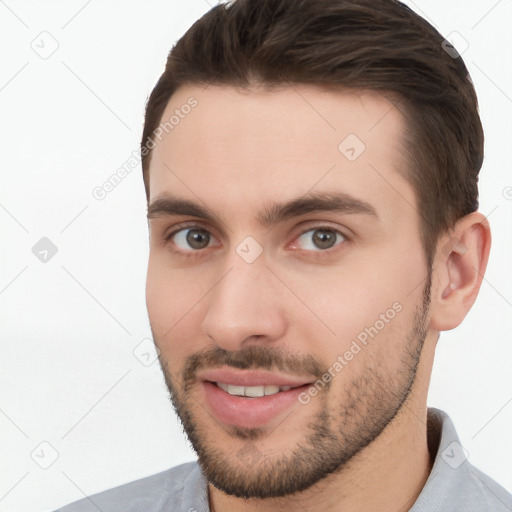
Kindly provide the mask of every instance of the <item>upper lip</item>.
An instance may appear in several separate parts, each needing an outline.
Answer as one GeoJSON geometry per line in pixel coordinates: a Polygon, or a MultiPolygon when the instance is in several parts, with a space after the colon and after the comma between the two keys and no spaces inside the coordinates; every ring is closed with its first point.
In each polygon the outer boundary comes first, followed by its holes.
{"type": "Polygon", "coordinates": [[[287,375],[281,375],[267,371],[257,370],[245,370],[229,368],[219,368],[215,369],[203,370],[198,373],[197,378],[202,381],[218,382],[238,386],[264,386],[269,385],[297,387],[311,383],[313,381],[299,377],[295,377],[287,375]]]}

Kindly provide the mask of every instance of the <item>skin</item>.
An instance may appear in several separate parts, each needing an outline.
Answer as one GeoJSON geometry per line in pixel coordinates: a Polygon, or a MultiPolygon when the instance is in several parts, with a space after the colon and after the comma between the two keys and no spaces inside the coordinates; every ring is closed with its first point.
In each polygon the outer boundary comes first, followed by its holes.
{"type": "Polygon", "coordinates": [[[484,216],[476,212],[460,219],[450,231],[440,236],[430,279],[420,238],[420,227],[414,190],[405,177],[408,165],[400,138],[405,128],[403,117],[383,95],[365,91],[329,92],[315,86],[300,85],[271,92],[256,88],[241,90],[225,86],[186,85],[172,95],[162,119],[166,119],[193,95],[198,106],[155,145],[150,166],[150,253],[147,281],[147,306],[155,342],[174,403],[210,480],[209,498],[212,511],[259,510],[409,510],[429,476],[432,460],[426,441],[427,391],[439,332],[457,327],[474,303],[485,271],[490,245],[490,229],[484,216]],[[190,363],[192,356],[209,368],[227,361],[243,361],[259,369],[263,364],[262,353],[285,366],[275,373],[308,376],[314,381],[338,359],[365,328],[374,325],[396,303],[402,308],[331,380],[327,386],[305,404],[298,402],[263,426],[237,428],[221,423],[209,409],[190,363]],[[370,204],[377,215],[362,212],[316,211],[295,215],[271,225],[261,225],[260,214],[269,205],[340,191],[370,204]],[[336,454],[338,465],[324,457],[326,474],[295,493],[261,499],[254,497],[258,488],[269,490],[273,482],[284,483],[288,474],[298,481],[301,473],[313,474],[314,454],[336,454]],[[168,195],[200,204],[216,215],[214,220],[199,219],[196,215],[170,215],[151,207],[168,195]],[[356,134],[367,148],[352,162],[337,148],[348,134],[356,134]],[[185,230],[170,238],[172,232],[197,227],[208,232],[210,240],[204,250],[188,246],[185,230]],[[251,264],[235,250],[250,235],[263,250],[251,264]],[[321,227],[321,235],[343,234],[331,248],[319,249],[313,242],[321,227]],[[247,500],[222,485],[227,483],[247,490],[247,500]],[[314,437],[319,425],[324,427],[324,437],[314,437]]]}

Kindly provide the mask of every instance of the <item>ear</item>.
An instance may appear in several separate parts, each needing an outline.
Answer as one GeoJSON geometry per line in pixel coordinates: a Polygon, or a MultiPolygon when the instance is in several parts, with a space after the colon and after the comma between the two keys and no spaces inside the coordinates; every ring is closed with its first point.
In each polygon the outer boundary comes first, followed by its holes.
{"type": "Polygon", "coordinates": [[[433,277],[431,295],[431,305],[430,309],[431,317],[430,328],[439,331],[445,331],[457,327],[465,317],[474,303],[479,291],[487,265],[491,243],[490,226],[485,216],[479,212],[474,212],[458,220],[454,227],[439,237],[433,265],[433,277]]]}

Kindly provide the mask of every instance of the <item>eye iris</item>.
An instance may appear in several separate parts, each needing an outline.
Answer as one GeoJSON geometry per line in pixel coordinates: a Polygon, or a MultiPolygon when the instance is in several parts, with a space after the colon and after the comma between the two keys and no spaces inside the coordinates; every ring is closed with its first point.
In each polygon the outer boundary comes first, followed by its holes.
{"type": "Polygon", "coordinates": [[[336,240],[336,234],[334,231],[326,230],[316,230],[313,235],[313,242],[316,247],[320,249],[327,249],[331,247],[335,244],[336,240]]]}
{"type": "Polygon", "coordinates": [[[210,241],[210,237],[209,233],[203,230],[197,229],[191,229],[187,232],[186,239],[189,246],[195,249],[200,249],[204,248],[208,246],[210,241]]]}

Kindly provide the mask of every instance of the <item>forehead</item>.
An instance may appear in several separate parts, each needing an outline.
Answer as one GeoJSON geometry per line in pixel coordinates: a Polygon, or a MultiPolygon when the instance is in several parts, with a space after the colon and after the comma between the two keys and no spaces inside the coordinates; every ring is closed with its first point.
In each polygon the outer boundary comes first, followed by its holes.
{"type": "Polygon", "coordinates": [[[263,203],[291,200],[312,192],[340,191],[377,204],[376,208],[384,208],[409,210],[415,205],[414,190],[403,177],[408,165],[401,142],[405,124],[402,115],[392,102],[378,93],[365,91],[329,91],[316,86],[295,85],[274,90],[252,89],[237,89],[226,86],[187,85],[178,89],[169,101],[161,120],[162,129],[152,155],[150,169],[150,202],[166,194],[177,195],[207,203],[209,208],[221,211],[231,207],[242,213],[263,203]]]}

